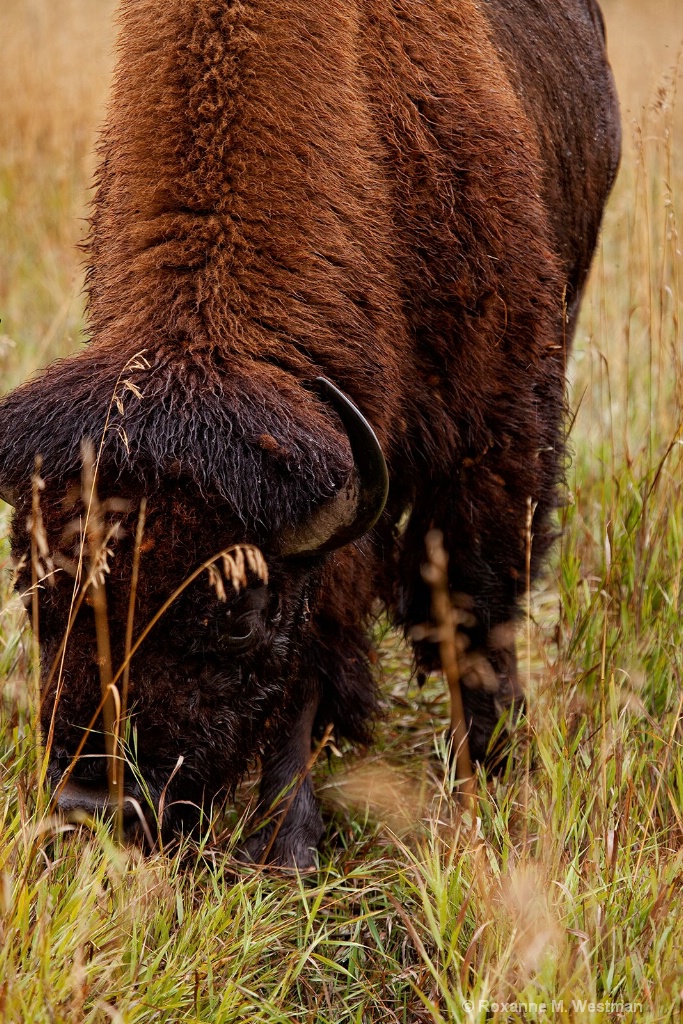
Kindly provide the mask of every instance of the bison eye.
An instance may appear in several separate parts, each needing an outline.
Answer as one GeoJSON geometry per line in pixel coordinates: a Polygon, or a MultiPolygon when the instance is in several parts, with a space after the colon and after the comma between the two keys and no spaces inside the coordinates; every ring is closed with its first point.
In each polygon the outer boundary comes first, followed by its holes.
{"type": "Polygon", "coordinates": [[[229,651],[234,652],[246,650],[250,645],[254,632],[253,629],[243,636],[239,636],[233,635],[222,637],[219,642],[219,648],[223,651],[229,651]]]}
{"type": "Polygon", "coordinates": [[[219,641],[219,648],[223,651],[229,651],[233,653],[240,651],[247,650],[250,646],[256,634],[256,630],[253,624],[254,617],[254,613],[245,613],[237,618],[232,624],[232,629],[231,633],[222,635],[219,641]]]}

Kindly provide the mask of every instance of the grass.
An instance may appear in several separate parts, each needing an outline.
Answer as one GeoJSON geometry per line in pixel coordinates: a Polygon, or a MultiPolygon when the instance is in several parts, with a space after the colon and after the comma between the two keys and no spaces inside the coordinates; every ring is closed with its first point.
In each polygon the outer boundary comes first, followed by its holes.
{"type": "MultiPolygon", "coordinates": [[[[683,1016],[683,772],[682,731],[683,415],[682,280],[683,125],[674,72],[683,18],[674,0],[662,0],[656,17],[650,5],[613,0],[605,5],[615,67],[625,102],[626,153],[586,300],[572,363],[573,445],[563,537],[547,579],[535,592],[520,643],[521,661],[530,678],[531,769],[481,788],[477,820],[459,819],[452,806],[442,738],[449,714],[443,685],[432,679],[422,692],[409,682],[406,653],[388,630],[378,638],[387,714],[375,751],[365,760],[337,759],[315,769],[328,827],[319,876],[305,881],[234,872],[229,852],[239,830],[241,806],[231,814],[221,835],[208,827],[201,841],[164,856],[121,851],[101,822],[78,830],[50,818],[36,790],[35,707],[31,692],[31,646],[25,615],[3,570],[0,579],[0,812],[0,1020],[15,1022],[314,1022],[587,1021],[680,1021],[683,1016]],[[590,1010],[589,1002],[624,1006],[590,1010]]],[[[93,132],[107,88],[110,0],[5,0],[5,43],[17,59],[0,64],[0,311],[2,388],[77,345],[82,322],[78,241],[91,168],[93,132]]],[[[0,541],[0,566],[8,564],[7,542],[0,541]]],[[[0,512],[0,536],[7,534],[7,513],[0,512]]]]}

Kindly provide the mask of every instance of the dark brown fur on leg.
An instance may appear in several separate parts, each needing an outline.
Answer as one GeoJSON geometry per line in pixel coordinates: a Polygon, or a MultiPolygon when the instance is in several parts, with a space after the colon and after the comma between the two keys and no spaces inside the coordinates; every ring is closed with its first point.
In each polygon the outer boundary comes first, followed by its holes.
{"type": "Polygon", "coordinates": [[[472,759],[484,765],[490,773],[504,770],[510,751],[510,737],[506,727],[501,733],[496,730],[502,718],[507,726],[517,723],[525,711],[525,696],[518,677],[516,655],[514,645],[510,644],[504,648],[490,646],[485,652],[478,652],[484,666],[484,671],[464,672],[462,680],[462,691],[472,759]]]}
{"type": "Polygon", "coordinates": [[[308,701],[290,728],[281,730],[264,754],[259,797],[256,818],[266,822],[245,842],[244,853],[248,859],[257,863],[265,862],[279,867],[309,870],[316,866],[315,850],[322,835],[323,827],[308,771],[311,754],[311,736],[319,702],[317,695],[308,701]]]}
{"type": "MultiPolygon", "coordinates": [[[[553,398],[555,412],[540,418],[533,403],[519,402],[515,417],[510,417],[507,428],[495,425],[488,445],[481,444],[480,455],[466,460],[466,465],[454,468],[447,485],[431,489],[428,501],[416,502],[402,542],[399,565],[398,613],[409,635],[413,627],[430,619],[430,594],[419,573],[424,556],[424,536],[434,527],[442,530],[449,557],[449,584],[452,595],[466,609],[471,620],[462,630],[467,642],[462,665],[463,700],[470,734],[470,748],[473,759],[491,766],[501,763],[500,743],[493,752],[488,749],[499,718],[513,707],[516,715],[523,709],[524,696],[518,680],[514,644],[514,628],[519,615],[518,604],[526,589],[528,555],[532,580],[538,571],[554,537],[552,515],[562,447],[557,440],[562,402],[562,370],[557,360],[550,358],[539,373],[538,392],[553,398]],[[534,539],[533,551],[528,552],[528,517],[530,508],[534,509],[532,528],[534,539]],[[515,437],[511,437],[511,422],[515,421],[515,437]]],[[[417,664],[427,669],[439,666],[437,647],[422,641],[415,646],[417,664]]],[[[502,411],[492,400],[489,422],[495,424],[502,411]]]]}

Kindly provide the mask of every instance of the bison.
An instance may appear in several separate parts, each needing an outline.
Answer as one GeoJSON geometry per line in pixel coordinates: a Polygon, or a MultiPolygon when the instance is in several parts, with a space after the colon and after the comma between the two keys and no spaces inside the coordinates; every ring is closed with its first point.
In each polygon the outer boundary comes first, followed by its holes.
{"type": "MultiPolygon", "coordinates": [[[[138,770],[126,769],[124,819],[134,829],[134,800],[169,829],[188,828],[260,758],[262,811],[289,790],[286,808],[248,841],[249,855],[298,868],[310,867],[323,828],[306,768],[313,739],[329,726],[352,743],[368,744],[379,708],[369,627],[380,605],[409,636],[430,617],[430,594],[421,574],[426,533],[438,527],[450,556],[449,583],[453,595],[467,595],[469,658],[463,697],[472,756],[483,762],[500,713],[523,700],[508,624],[551,546],[565,453],[563,420],[566,359],[603,212],[620,157],[619,116],[600,11],[595,0],[326,0],[122,0],[117,68],[104,130],[87,249],[89,345],[6,396],[0,405],[0,491],[15,507],[12,538],[18,586],[37,606],[43,679],[42,727],[49,744],[49,774],[63,808],[101,809],[111,800],[111,689],[102,707],[101,611],[105,608],[112,673],[151,622],[125,673],[138,770]],[[95,501],[104,555],[87,601],[76,596],[95,501]],[[190,574],[233,544],[237,588],[200,574],[168,603],[190,574]],[[95,445],[96,487],[81,484],[84,439],[95,445]]],[[[438,649],[424,636],[414,647],[418,670],[438,667],[438,649]]]]}

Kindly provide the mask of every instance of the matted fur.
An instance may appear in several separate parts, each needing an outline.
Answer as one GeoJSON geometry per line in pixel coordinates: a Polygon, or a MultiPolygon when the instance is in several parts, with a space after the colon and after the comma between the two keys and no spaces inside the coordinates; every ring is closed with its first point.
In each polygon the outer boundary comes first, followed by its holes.
{"type": "MultiPolygon", "coordinates": [[[[122,0],[118,66],[102,140],[88,260],[90,345],[7,397],[0,406],[0,477],[26,498],[35,454],[44,456],[47,531],[55,547],[72,512],[58,500],[78,471],[81,437],[100,438],[112,392],[128,360],[143,349],[150,368],[129,374],[143,398],[126,397],[123,415],[115,407],[103,451],[100,488],[104,494],[149,495],[153,544],[144,558],[139,623],[196,564],[223,545],[246,540],[260,544],[272,564],[272,581],[258,621],[259,645],[247,654],[222,655],[200,622],[220,633],[207,594],[186,597],[195,620],[172,611],[177,630],[194,638],[170,657],[163,634],[152,635],[133,665],[137,720],[161,784],[181,751],[194,767],[194,785],[173,781],[178,792],[212,794],[234,781],[255,753],[269,746],[274,721],[288,721],[314,694],[320,725],[332,717],[339,732],[365,742],[377,705],[365,629],[378,596],[407,630],[428,618],[429,596],[420,578],[424,535],[433,526],[444,532],[453,591],[469,595],[477,621],[471,641],[492,660],[504,702],[515,695],[513,654],[489,641],[492,630],[513,618],[526,585],[527,507],[533,505],[532,579],[549,549],[563,459],[564,368],[579,301],[619,154],[619,120],[598,7],[592,0],[442,0],[122,0]],[[273,552],[273,537],[333,495],[352,465],[348,444],[335,416],[306,385],[320,373],[345,390],[372,423],[386,454],[391,480],[388,508],[371,537],[334,554],[291,566],[273,552]],[[276,599],[285,610],[276,630],[270,618],[276,599]]],[[[67,658],[68,695],[58,713],[57,745],[68,753],[97,696],[90,623],[83,622],[83,637],[67,658]]],[[[475,755],[483,756],[496,714],[491,695],[466,693],[475,755]]],[[[65,621],[66,591],[61,584],[44,594],[46,665],[65,621]]],[[[131,545],[123,540],[110,603],[117,646],[123,628],[131,545]]],[[[13,525],[16,554],[27,548],[23,506],[13,525]]],[[[435,651],[424,645],[417,659],[431,666],[435,651]]]]}

